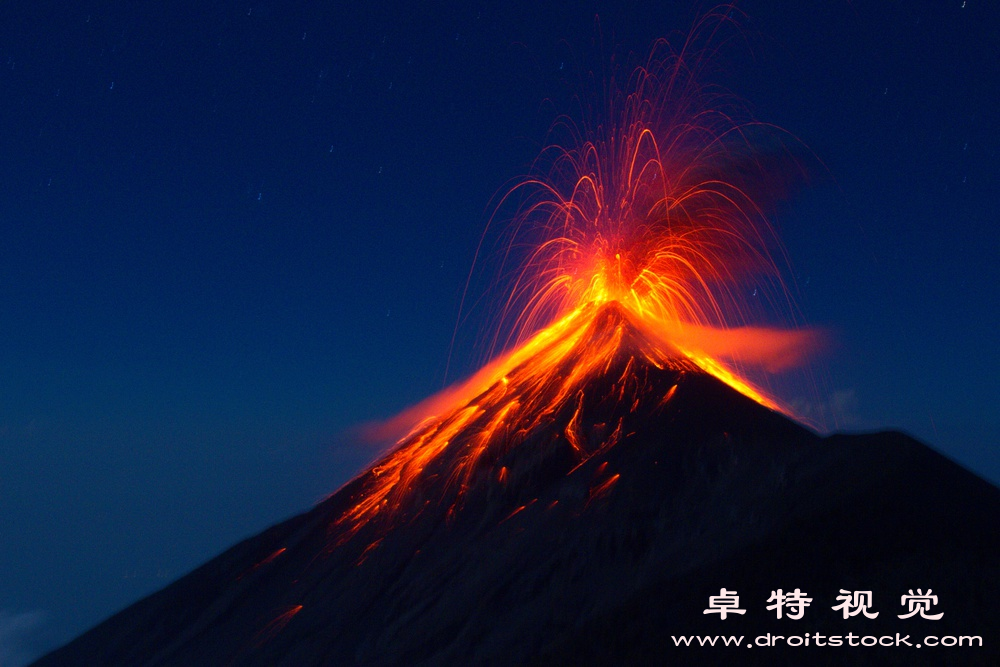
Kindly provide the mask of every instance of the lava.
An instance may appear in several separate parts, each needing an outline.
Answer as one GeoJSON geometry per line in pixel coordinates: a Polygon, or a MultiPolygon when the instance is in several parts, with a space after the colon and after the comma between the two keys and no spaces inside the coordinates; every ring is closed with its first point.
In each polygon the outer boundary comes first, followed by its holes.
{"type": "Polygon", "coordinates": [[[259,648],[265,643],[272,639],[285,628],[292,619],[303,609],[303,605],[296,605],[280,614],[272,620],[258,633],[255,647],[259,648]]]}
{"type": "MultiPolygon", "coordinates": [[[[341,545],[377,516],[397,521],[423,507],[412,498],[423,493],[428,481],[444,479],[453,514],[480,470],[487,468],[494,483],[510,484],[508,468],[491,465],[557,420],[556,416],[573,411],[560,435],[569,445],[576,463],[569,473],[623,441],[624,416],[602,426],[600,443],[591,442],[581,424],[585,397],[611,382],[608,399],[617,402],[619,414],[633,413],[652,388],[637,367],[710,374],[765,407],[787,413],[778,402],[743,376],[742,367],[777,371],[799,363],[816,343],[815,332],[752,325],[762,306],[747,299],[749,289],[767,296],[765,304],[788,311],[791,303],[779,266],[784,253],[745,172],[758,162],[747,137],[758,124],[735,122],[733,107],[696,84],[689,41],[679,53],[658,41],[649,59],[630,76],[622,90],[608,83],[599,122],[580,125],[562,116],[555,126],[571,140],[544,150],[532,175],[517,183],[501,197],[491,225],[508,205],[517,206],[503,242],[501,274],[513,274],[513,283],[500,309],[507,350],[469,378],[407,411],[386,425],[388,430],[406,425],[409,429],[392,451],[368,471],[351,507],[339,519],[341,545]]],[[[593,482],[592,499],[611,492],[620,478],[615,474],[593,482]]],[[[652,398],[662,409],[675,393],[676,383],[652,398]]]]}

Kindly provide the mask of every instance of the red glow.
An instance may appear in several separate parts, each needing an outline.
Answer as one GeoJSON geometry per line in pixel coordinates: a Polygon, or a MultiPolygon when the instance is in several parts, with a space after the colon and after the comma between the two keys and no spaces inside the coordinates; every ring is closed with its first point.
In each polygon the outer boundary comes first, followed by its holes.
{"type": "Polygon", "coordinates": [[[285,628],[290,621],[303,609],[303,605],[297,605],[280,614],[266,625],[258,634],[256,645],[258,648],[272,639],[285,628]]]}
{"type": "Polygon", "coordinates": [[[286,551],[286,547],[282,547],[272,553],[264,559],[256,564],[251,568],[237,577],[237,580],[241,580],[245,576],[256,571],[263,566],[270,564],[286,551]]]}
{"type": "Polygon", "coordinates": [[[620,478],[620,474],[615,474],[597,485],[591,489],[589,500],[593,500],[602,496],[606,495],[620,478]]]}

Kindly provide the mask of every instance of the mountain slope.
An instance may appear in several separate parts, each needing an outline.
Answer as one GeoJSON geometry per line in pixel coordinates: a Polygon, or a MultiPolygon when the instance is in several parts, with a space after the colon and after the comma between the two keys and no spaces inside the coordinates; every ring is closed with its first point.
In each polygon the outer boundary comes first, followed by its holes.
{"type": "MultiPolygon", "coordinates": [[[[995,564],[1000,556],[1000,491],[904,435],[890,434],[821,438],[705,373],[677,351],[652,340],[625,312],[611,303],[571,325],[561,337],[543,343],[468,401],[416,432],[398,448],[319,506],[234,547],[165,589],[133,605],[41,660],[35,665],[287,665],[642,664],[673,656],[678,664],[733,662],[735,649],[676,649],[669,635],[856,631],[984,635],[985,649],[964,656],[982,660],[997,655],[987,628],[1000,627],[1000,585],[995,564]],[[771,589],[800,587],[815,599],[804,621],[778,620],[764,608],[771,589]],[[942,621],[900,620],[899,596],[910,589],[931,587],[940,598],[942,621]],[[839,589],[872,590],[879,619],[842,619],[831,608],[839,589]],[[746,615],[721,621],[702,612],[721,587],[739,591],[746,615]]],[[[739,648],[740,662],[780,663],[788,651],[739,648]]],[[[905,650],[874,649],[856,659],[915,661],[905,650]]]]}

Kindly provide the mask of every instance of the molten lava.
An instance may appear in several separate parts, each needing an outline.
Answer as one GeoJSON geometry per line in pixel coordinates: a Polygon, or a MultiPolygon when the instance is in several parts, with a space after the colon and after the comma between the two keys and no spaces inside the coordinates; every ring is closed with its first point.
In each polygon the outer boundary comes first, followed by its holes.
{"type": "MultiPolygon", "coordinates": [[[[386,520],[381,529],[418,516],[428,504],[449,504],[449,515],[461,508],[468,490],[485,482],[506,485],[512,475],[503,462],[510,457],[562,457],[566,474],[573,474],[591,460],[606,453],[630,435],[630,428],[662,412],[669,404],[679,384],[687,374],[709,374],[756,401],[777,410],[776,404],[710,357],[681,349],[617,301],[583,304],[465,382],[401,415],[400,421],[411,421],[415,415],[430,413],[403,439],[397,448],[362,475],[362,489],[338,523],[343,529],[335,543],[343,544],[377,516],[386,520]],[[521,451],[530,441],[546,451],[521,451]]],[[[606,474],[591,490],[592,499],[609,492],[618,480],[617,474],[606,474]]],[[[526,508],[521,505],[507,519],[526,508]]],[[[373,536],[372,549],[380,539],[373,536]]],[[[605,470],[597,466],[598,477],[605,470]]]]}
{"type": "MultiPolygon", "coordinates": [[[[504,238],[500,273],[515,275],[501,312],[508,349],[471,378],[404,413],[391,424],[413,426],[395,449],[364,474],[353,504],[340,519],[339,545],[378,516],[392,524],[420,513],[427,504],[447,505],[451,514],[461,507],[468,490],[482,478],[504,486],[510,473],[501,463],[526,442],[538,443],[552,423],[571,458],[569,474],[627,438],[628,415],[665,408],[684,373],[709,374],[769,409],[784,410],[737,371],[748,366],[773,372],[797,363],[816,340],[811,332],[748,326],[762,308],[790,304],[775,257],[783,256],[773,230],[752,193],[765,191],[745,174],[761,162],[745,139],[756,124],[735,122],[733,109],[695,84],[685,51],[657,59],[667,44],[658,42],[651,58],[628,79],[627,89],[605,92],[604,122],[582,130],[565,116],[556,125],[570,136],[570,149],[553,144],[538,160],[549,167],[516,184],[501,198],[494,219],[509,205],[517,207],[504,238]],[[583,409],[596,392],[603,407],[601,416],[583,409]],[[749,290],[769,298],[748,306],[749,290]]],[[[608,474],[590,491],[594,498],[612,492],[619,477],[608,474]]]]}

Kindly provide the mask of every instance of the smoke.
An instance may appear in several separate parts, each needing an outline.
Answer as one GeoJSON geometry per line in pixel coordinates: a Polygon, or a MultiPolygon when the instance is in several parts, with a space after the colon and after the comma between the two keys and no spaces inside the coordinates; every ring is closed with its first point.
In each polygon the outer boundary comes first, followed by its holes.
{"type": "Polygon", "coordinates": [[[803,365],[807,360],[827,346],[828,333],[819,329],[801,329],[787,330],[759,327],[742,327],[729,329],[715,328],[690,324],[675,323],[666,330],[666,340],[687,349],[699,351],[712,357],[728,359],[743,365],[762,368],[769,373],[777,373],[803,365]]]}
{"type": "Polygon", "coordinates": [[[858,414],[859,403],[854,388],[833,390],[829,395],[823,398],[815,398],[811,399],[800,396],[789,401],[789,407],[799,419],[821,431],[846,430],[875,427],[875,424],[867,424],[858,414]]]}
{"type": "Polygon", "coordinates": [[[45,613],[38,611],[15,613],[0,609],[0,667],[23,667],[38,657],[37,637],[40,629],[44,622],[45,613]]]}

